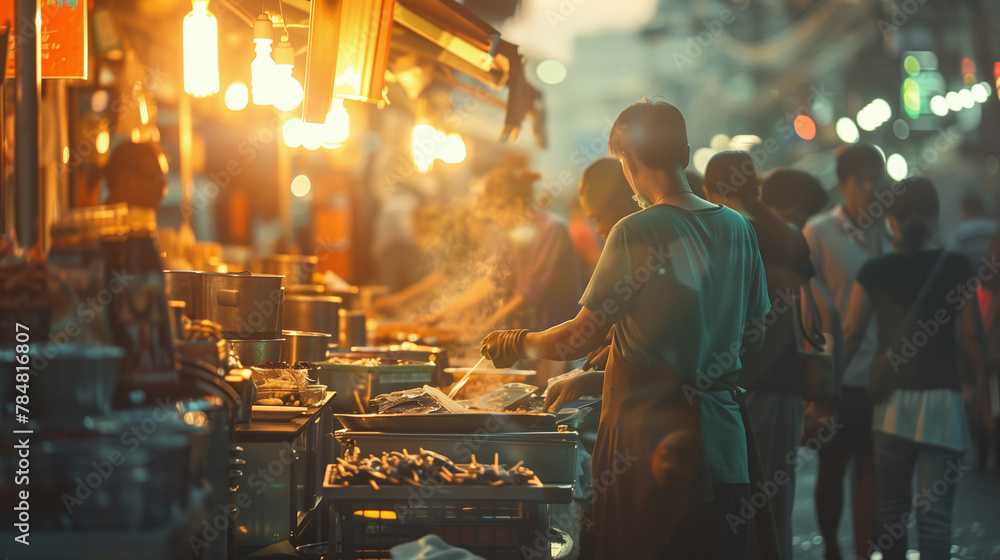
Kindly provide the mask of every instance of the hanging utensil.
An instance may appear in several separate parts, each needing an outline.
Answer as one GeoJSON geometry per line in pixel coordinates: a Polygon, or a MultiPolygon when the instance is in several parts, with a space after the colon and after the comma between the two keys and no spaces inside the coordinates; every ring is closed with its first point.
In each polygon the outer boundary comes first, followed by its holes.
{"type": "Polygon", "coordinates": [[[453,399],[469,380],[472,374],[486,359],[484,355],[457,383],[456,383],[449,393],[448,397],[453,399]]]}

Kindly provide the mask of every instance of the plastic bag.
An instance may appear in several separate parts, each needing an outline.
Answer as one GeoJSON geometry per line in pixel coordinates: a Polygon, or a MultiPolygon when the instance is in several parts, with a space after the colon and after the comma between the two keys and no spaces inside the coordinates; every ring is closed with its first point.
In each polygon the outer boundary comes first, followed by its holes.
{"type": "Polygon", "coordinates": [[[501,412],[515,408],[520,403],[529,399],[538,387],[521,383],[508,383],[487,394],[481,396],[473,401],[472,407],[477,409],[496,412],[501,412]]]}
{"type": "Polygon", "coordinates": [[[542,396],[547,396],[548,389],[552,387],[555,383],[574,378],[587,372],[582,369],[575,369],[573,370],[556,376],[549,379],[547,384],[546,389],[542,396]]]}
{"type": "Polygon", "coordinates": [[[378,395],[371,399],[371,406],[380,414],[391,414],[410,413],[414,414],[439,412],[445,409],[438,400],[421,387],[409,389],[378,395]]]}

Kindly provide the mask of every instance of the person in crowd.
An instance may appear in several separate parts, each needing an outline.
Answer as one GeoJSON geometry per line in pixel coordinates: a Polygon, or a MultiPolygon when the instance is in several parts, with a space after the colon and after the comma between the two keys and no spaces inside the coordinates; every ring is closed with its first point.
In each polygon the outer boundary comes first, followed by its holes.
{"type": "MultiPolygon", "coordinates": [[[[838,184],[844,199],[841,204],[810,219],[803,230],[817,274],[830,291],[841,317],[846,315],[858,272],[866,261],[892,250],[881,216],[885,214],[885,205],[875,194],[885,192],[889,182],[882,153],[874,146],[862,143],[849,146],[839,153],[836,164],[838,184]]],[[[855,464],[855,487],[853,493],[853,518],[854,548],[856,556],[865,558],[874,525],[874,466],[872,452],[871,419],[872,410],[866,392],[872,363],[875,357],[876,333],[874,323],[867,331],[854,357],[847,363],[841,382],[836,425],[841,426],[827,447],[820,451],[815,497],[817,514],[827,560],[838,560],[842,558],[838,543],[838,527],[843,506],[844,477],[853,458],[855,464]]]]}
{"type": "MultiPolygon", "coordinates": [[[[591,164],[582,175],[578,188],[578,198],[580,205],[603,240],[606,241],[611,230],[619,221],[639,209],[632,189],[624,174],[621,162],[613,158],[602,158],[591,164]]],[[[609,334],[604,343],[589,354],[583,366],[584,370],[593,369],[604,370],[611,350],[611,338],[609,334]]],[[[569,401],[558,403],[560,408],[569,401]]]]}
{"type": "Polygon", "coordinates": [[[823,210],[830,200],[826,191],[817,179],[812,175],[806,172],[792,169],[780,168],[771,172],[763,182],[761,186],[761,202],[777,215],[798,228],[803,229],[808,219],[823,210]]]}
{"type": "Polygon", "coordinates": [[[577,198],[570,203],[568,229],[581,266],[580,271],[582,282],[586,282],[596,267],[602,249],[601,238],[596,232],[592,223],[587,217],[577,198]]]}
{"type": "Polygon", "coordinates": [[[962,222],[955,226],[946,237],[948,249],[963,254],[972,263],[977,266],[989,249],[993,236],[998,232],[998,221],[989,215],[983,193],[978,190],[969,190],[962,195],[961,204],[962,222]]]}
{"type": "MultiPolygon", "coordinates": [[[[749,321],[762,319],[770,309],[763,267],[752,226],[736,212],[704,201],[692,192],[683,173],[690,159],[684,120],[676,106],[645,100],[622,111],[612,128],[608,152],[619,160],[642,210],[622,219],[611,230],[597,269],[581,300],[582,308],[574,319],[543,331],[514,330],[493,332],[482,341],[482,353],[502,368],[527,355],[560,360],[580,358],[599,345],[613,328],[612,354],[605,373],[588,372],[549,386],[546,407],[553,411],[556,403],[603,391],[603,405],[593,461],[594,485],[595,557],[601,559],[683,558],[687,559],[742,558],[746,541],[746,524],[729,522],[740,518],[739,507],[748,498],[750,449],[741,410],[742,395],[735,386],[743,353],[757,351],[764,340],[744,327],[749,321]]],[[[772,533],[764,557],[777,558],[776,542],[772,533]]]]}
{"type": "MultiPolygon", "coordinates": [[[[995,462],[995,468],[1000,470],[1000,275],[995,274],[988,277],[982,277],[982,287],[978,292],[978,301],[985,328],[989,362],[987,385],[980,395],[981,403],[979,410],[983,412],[970,418],[976,450],[976,463],[979,471],[984,472],[989,469],[992,458],[995,462]]],[[[989,250],[984,257],[987,262],[996,262],[1000,257],[1000,230],[993,237],[989,250]]]]}
{"type": "Polygon", "coordinates": [[[486,179],[478,210],[482,216],[496,224],[506,238],[497,250],[497,262],[490,274],[483,277],[442,309],[427,318],[428,322],[435,323],[447,317],[458,315],[499,295],[503,301],[500,307],[474,328],[482,332],[501,325],[538,329],[550,327],[572,318],[578,311],[579,282],[578,261],[565,221],[550,212],[536,207],[533,198],[533,184],[540,176],[521,167],[503,166],[492,171],[486,179]]]}
{"type": "Polygon", "coordinates": [[[689,185],[692,186],[693,193],[697,196],[704,199],[704,194],[703,189],[697,187],[703,184],[703,176],[696,171],[689,169],[685,170],[685,171],[685,176],[689,185]]]}
{"type": "Polygon", "coordinates": [[[126,203],[131,206],[156,209],[165,196],[168,184],[166,174],[161,164],[158,151],[153,144],[126,141],[116,145],[111,152],[103,172],[108,188],[108,195],[105,204],[126,203]]]}
{"type": "Polygon", "coordinates": [[[746,151],[725,151],[714,155],[707,165],[703,187],[707,201],[729,207],[747,219],[755,231],[764,268],[771,308],[762,349],[752,356],[742,358],[743,368],[740,373],[740,385],[749,391],[746,397],[749,414],[759,449],[765,480],[787,479],[787,484],[779,485],[771,498],[782,558],[792,558],[792,514],[795,486],[795,469],[788,464],[787,457],[796,452],[802,429],[804,376],[794,326],[796,319],[794,300],[799,297],[800,290],[815,274],[808,247],[801,232],[773,214],[759,199],[760,183],[754,161],[746,151]]]}
{"type": "MultiPolygon", "coordinates": [[[[776,215],[782,218],[793,226],[801,229],[810,218],[822,211],[829,201],[828,193],[814,176],[806,172],[783,168],[771,172],[761,183],[761,201],[776,215]]],[[[835,383],[835,392],[839,392],[839,388],[845,367],[842,319],[830,291],[818,276],[813,276],[809,282],[823,332],[831,335],[833,348],[835,383]]],[[[835,402],[825,402],[809,400],[803,403],[803,431],[802,438],[807,446],[809,439],[820,435],[819,429],[828,426],[836,409],[835,402]]]]}
{"type": "Polygon", "coordinates": [[[875,401],[873,423],[878,531],[871,542],[880,550],[885,560],[902,560],[907,557],[906,521],[914,507],[913,477],[916,473],[918,493],[932,490],[936,498],[916,507],[920,559],[951,559],[952,508],[961,471],[960,460],[971,445],[961,389],[964,384],[969,391],[985,378],[986,359],[981,339],[982,328],[978,308],[971,301],[959,307],[950,299],[955,287],[973,277],[973,269],[963,256],[936,248],[931,244],[940,211],[937,191],[927,179],[916,177],[904,180],[892,189],[898,194],[887,210],[887,222],[893,233],[894,253],[871,259],[861,267],[854,286],[845,324],[848,360],[858,354],[874,316],[877,322],[879,359],[875,361],[870,390],[875,401]],[[967,350],[976,375],[962,381],[957,361],[960,346],[967,350]],[[962,345],[956,344],[956,330],[962,335],[962,345]],[[939,489],[938,481],[945,481],[944,491],[939,489]]]}

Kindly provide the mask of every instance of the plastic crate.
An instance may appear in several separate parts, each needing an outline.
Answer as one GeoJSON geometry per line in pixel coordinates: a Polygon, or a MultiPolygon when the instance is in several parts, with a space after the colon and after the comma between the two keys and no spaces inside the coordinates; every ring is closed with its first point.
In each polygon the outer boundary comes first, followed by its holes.
{"type": "Polygon", "coordinates": [[[416,540],[428,534],[436,534],[450,545],[460,547],[489,560],[523,560],[527,558],[546,560],[550,559],[550,548],[546,539],[549,525],[547,503],[562,501],[572,494],[572,486],[522,487],[383,487],[378,491],[363,487],[326,488],[324,494],[333,511],[340,535],[340,558],[344,560],[391,559],[390,549],[396,545],[416,540]]]}

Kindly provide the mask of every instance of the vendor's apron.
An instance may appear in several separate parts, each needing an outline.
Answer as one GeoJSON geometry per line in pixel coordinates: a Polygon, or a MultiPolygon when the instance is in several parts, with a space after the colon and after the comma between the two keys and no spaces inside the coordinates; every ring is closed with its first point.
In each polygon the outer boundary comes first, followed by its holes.
{"type": "MultiPolygon", "coordinates": [[[[595,557],[600,560],[628,559],[633,560],[660,559],[675,527],[692,509],[713,499],[712,481],[702,445],[699,390],[667,368],[641,368],[627,361],[613,345],[604,378],[602,412],[593,457],[593,482],[595,557]]],[[[779,560],[780,556],[769,503],[755,515],[762,558],[779,560]]],[[[739,404],[747,431],[751,485],[763,477],[742,394],[735,386],[715,383],[711,390],[729,390],[739,404]]]]}

